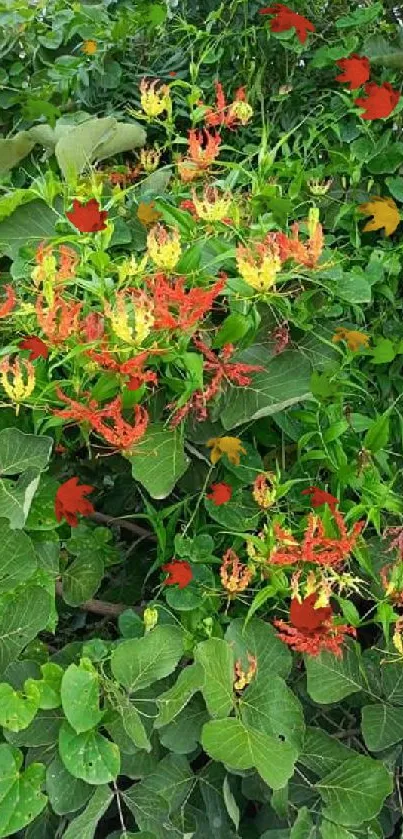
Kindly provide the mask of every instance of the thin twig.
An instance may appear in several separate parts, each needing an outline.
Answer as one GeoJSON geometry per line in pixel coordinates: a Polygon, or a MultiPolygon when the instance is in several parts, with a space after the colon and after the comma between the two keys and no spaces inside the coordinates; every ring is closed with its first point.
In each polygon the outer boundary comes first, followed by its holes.
{"type": "Polygon", "coordinates": [[[115,525],[149,539],[152,541],[156,541],[156,537],[154,533],[124,518],[110,516],[105,514],[97,512],[88,517],[92,521],[109,526],[115,525]]]}
{"type": "MultiPolygon", "coordinates": [[[[143,609],[139,606],[131,606],[121,603],[111,603],[99,600],[91,599],[80,604],[78,608],[83,611],[95,614],[112,617],[117,617],[129,608],[138,613],[142,613],[143,609]]],[[[61,581],[55,581],[56,593],[63,598],[63,586],[61,581]]]]}

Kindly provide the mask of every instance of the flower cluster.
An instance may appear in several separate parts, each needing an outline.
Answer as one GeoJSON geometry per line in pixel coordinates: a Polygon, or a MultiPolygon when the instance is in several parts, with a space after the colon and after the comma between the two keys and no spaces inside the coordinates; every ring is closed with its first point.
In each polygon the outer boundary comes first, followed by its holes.
{"type": "Polygon", "coordinates": [[[295,651],[313,656],[317,656],[321,652],[325,650],[340,658],[342,654],[342,646],[347,636],[355,637],[356,631],[354,627],[337,623],[331,606],[317,607],[317,595],[313,593],[301,601],[297,598],[291,599],[290,616],[289,622],[279,619],[274,621],[280,639],[295,651]]]}
{"type": "Polygon", "coordinates": [[[326,535],[324,523],[319,516],[312,514],[308,515],[308,521],[301,544],[288,532],[275,523],[274,530],[277,543],[269,558],[269,563],[273,565],[282,565],[287,566],[302,562],[329,567],[336,567],[345,562],[355,545],[358,537],[364,526],[364,522],[355,523],[350,533],[348,533],[342,514],[333,507],[333,517],[339,532],[339,537],[330,537],[326,535]]]}

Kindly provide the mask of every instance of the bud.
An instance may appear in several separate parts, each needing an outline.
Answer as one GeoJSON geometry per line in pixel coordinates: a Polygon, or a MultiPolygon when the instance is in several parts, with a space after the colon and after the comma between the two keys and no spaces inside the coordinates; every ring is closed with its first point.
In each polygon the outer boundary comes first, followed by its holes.
{"type": "Polygon", "coordinates": [[[143,620],[145,627],[145,631],[148,632],[153,629],[156,625],[158,621],[158,611],[156,608],[148,607],[144,611],[143,616],[143,620]]]}
{"type": "Polygon", "coordinates": [[[235,673],[234,689],[237,691],[242,691],[246,686],[250,684],[256,673],[257,669],[257,658],[249,653],[247,653],[249,667],[246,673],[243,670],[241,661],[237,660],[234,667],[235,673]]]}
{"type": "Polygon", "coordinates": [[[319,222],[319,209],[314,207],[310,209],[308,215],[307,226],[310,239],[314,238],[319,222]]]}
{"type": "Polygon", "coordinates": [[[229,107],[228,112],[230,118],[235,118],[241,125],[245,126],[249,122],[253,115],[253,109],[251,105],[247,102],[242,100],[235,100],[229,107]]]}
{"type": "Polygon", "coordinates": [[[140,163],[142,167],[145,172],[150,173],[154,171],[158,168],[160,162],[161,156],[161,152],[158,147],[147,149],[143,147],[140,151],[140,163]]]}
{"type": "Polygon", "coordinates": [[[156,224],[150,231],[147,237],[147,243],[148,253],[151,259],[158,268],[167,271],[172,271],[180,259],[181,253],[181,248],[179,232],[176,228],[170,233],[160,224],[156,224]]]}
{"type": "Polygon", "coordinates": [[[333,182],[332,178],[326,180],[312,179],[308,180],[307,183],[310,193],[315,196],[322,196],[326,194],[329,190],[333,182]]]}

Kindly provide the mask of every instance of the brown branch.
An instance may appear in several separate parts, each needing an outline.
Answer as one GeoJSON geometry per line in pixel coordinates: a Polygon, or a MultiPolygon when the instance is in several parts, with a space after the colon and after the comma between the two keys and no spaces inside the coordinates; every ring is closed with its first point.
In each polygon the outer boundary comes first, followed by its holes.
{"type": "MultiPolygon", "coordinates": [[[[131,606],[121,603],[111,603],[99,600],[91,599],[80,604],[78,608],[83,611],[104,616],[117,617],[129,608],[138,613],[142,613],[142,607],[136,606],[131,606]]],[[[63,586],[61,581],[57,581],[55,582],[57,596],[63,597],[63,586]]]]}
{"type": "Polygon", "coordinates": [[[102,513],[95,512],[95,513],[88,517],[92,521],[109,526],[115,525],[149,539],[152,541],[156,541],[156,537],[154,533],[126,519],[107,515],[102,513]]]}

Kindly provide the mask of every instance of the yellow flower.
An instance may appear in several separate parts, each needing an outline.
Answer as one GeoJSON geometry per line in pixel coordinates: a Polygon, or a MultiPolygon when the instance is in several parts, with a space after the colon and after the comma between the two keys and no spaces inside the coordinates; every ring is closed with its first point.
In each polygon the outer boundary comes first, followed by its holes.
{"type": "Polygon", "coordinates": [[[158,221],[161,217],[161,213],[155,209],[155,203],[156,202],[152,201],[148,203],[141,201],[137,209],[137,217],[141,223],[145,226],[152,224],[158,221]]]}
{"type": "Polygon", "coordinates": [[[266,474],[259,474],[254,481],[252,494],[255,501],[261,509],[269,509],[276,499],[277,483],[276,476],[272,473],[268,473],[266,474]]]}
{"type": "Polygon", "coordinates": [[[170,95],[170,88],[166,85],[161,85],[156,91],[156,85],[158,84],[158,80],[154,80],[149,83],[144,77],[140,84],[140,97],[141,105],[146,115],[150,117],[155,117],[159,116],[165,111],[170,112],[172,105],[170,95]]]}
{"type": "Polygon", "coordinates": [[[350,330],[343,327],[338,327],[332,339],[332,343],[338,343],[342,341],[345,341],[349,349],[354,352],[369,346],[370,337],[364,333],[360,332],[361,331],[350,330]]]}
{"type": "Polygon", "coordinates": [[[38,288],[42,285],[50,287],[55,283],[57,268],[57,263],[56,258],[53,252],[52,246],[46,245],[43,242],[38,245],[35,256],[36,265],[31,274],[35,287],[38,288]]]}
{"type": "Polygon", "coordinates": [[[179,232],[176,228],[170,233],[160,224],[156,224],[150,231],[147,237],[147,242],[148,254],[155,265],[159,268],[166,271],[172,271],[180,259],[181,253],[181,248],[179,232]]]}
{"type": "Polygon", "coordinates": [[[394,632],[392,640],[395,647],[401,656],[403,656],[403,638],[402,631],[403,625],[402,627],[403,622],[402,618],[399,618],[396,623],[394,632]]]}
{"type": "Polygon", "coordinates": [[[161,153],[159,149],[155,147],[150,149],[142,148],[140,151],[140,163],[145,172],[150,173],[156,170],[160,162],[161,157],[161,153]]]}
{"type": "Polygon", "coordinates": [[[245,448],[243,448],[241,440],[238,437],[224,436],[223,437],[213,438],[209,439],[206,444],[211,449],[210,457],[212,464],[216,464],[224,454],[227,456],[229,461],[234,465],[240,465],[240,454],[246,454],[245,448]]]}
{"type": "Polygon", "coordinates": [[[117,268],[119,282],[119,286],[123,286],[127,279],[143,274],[147,263],[147,256],[142,257],[138,262],[134,254],[128,259],[123,260],[117,268]]]}
{"type": "Polygon", "coordinates": [[[18,357],[12,362],[9,356],[5,356],[0,365],[0,378],[3,389],[12,401],[16,403],[16,412],[18,415],[19,403],[28,398],[32,393],[35,387],[35,372],[33,364],[28,360],[21,361],[18,357]]]}
{"type": "Polygon", "coordinates": [[[235,674],[234,689],[237,691],[242,691],[246,686],[250,684],[256,673],[257,669],[257,658],[248,652],[247,655],[249,668],[246,673],[243,669],[241,660],[237,660],[235,663],[235,674]]]}
{"type": "Polygon", "coordinates": [[[95,40],[87,40],[83,42],[81,49],[86,55],[94,55],[97,51],[98,48],[97,43],[95,40]]]}
{"type": "Polygon", "coordinates": [[[243,125],[247,125],[253,115],[253,109],[251,105],[247,102],[243,100],[236,100],[229,105],[228,113],[229,117],[233,117],[237,120],[243,125]]]}
{"type": "Polygon", "coordinates": [[[126,343],[133,344],[140,346],[150,333],[154,323],[154,319],[152,303],[144,292],[137,290],[131,294],[123,290],[116,293],[114,308],[105,300],[104,309],[105,315],[110,321],[112,329],[116,336],[126,343]],[[131,302],[132,310],[130,313],[128,307],[128,302],[131,302]]]}
{"type": "Polygon", "coordinates": [[[247,284],[258,291],[263,292],[271,288],[275,283],[277,275],[281,269],[281,262],[277,243],[273,241],[267,244],[258,243],[253,250],[242,246],[238,246],[236,258],[238,270],[241,276],[247,284]]]}
{"type": "Polygon", "coordinates": [[[220,221],[227,217],[231,206],[231,196],[228,194],[220,194],[216,188],[209,186],[205,186],[202,198],[199,198],[194,190],[192,196],[193,200],[198,216],[205,221],[213,222],[214,221],[220,221]]]}
{"type": "Polygon", "coordinates": [[[326,180],[312,179],[308,180],[307,183],[310,193],[315,196],[322,196],[328,192],[334,180],[330,178],[326,180]]]}

